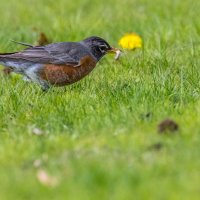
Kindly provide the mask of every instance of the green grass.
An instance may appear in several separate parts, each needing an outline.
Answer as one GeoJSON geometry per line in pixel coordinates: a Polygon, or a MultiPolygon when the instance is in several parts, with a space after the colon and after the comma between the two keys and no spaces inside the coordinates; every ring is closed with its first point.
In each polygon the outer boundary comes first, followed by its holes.
{"type": "Polygon", "coordinates": [[[166,1],[158,0],[153,1],[143,0],[96,0],[92,1],[86,0],[69,1],[61,0],[54,1],[24,0],[1,0],[0,5],[0,52],[18,51],[21,47],[10,42],[10,39],[30,43],[34,43],[37,39],[37,35],[33,28],[45,32],[52,41],[77,41],[91,35],[98,35],[109,41],[112,45],[116,46],[120,37],[126,32],[133,31],[141,35],[144,41],[144,49],[131,52],[125,52],[119,63],[114,62],[112,56],[105,57],[90,75],[78,83],[62,88],[52,88],[48,93],[43,93],[37,85],[24,82],[17,74],[7,78],[1,74],[0,95],[0,199],[4,200],[17,199],[76,199],[107,199],[111,200],[134,199],[158,199],[162,200],[199,199],[200,191],[199,187],[200,183],[199,175],[200,163],[200,69],[200,27],[199,20],[200,0],[170,0],[166,1]],[[157,126],[164,118],[173,118],[179,125],[180,129],[177,134],[162,135],[158,134],[157,126]],[[48,187],[40,183],[37,179],[37,173],[41,168],[58,180],[58,185],[54,187],[48,187]],[[32,133],[34,128],[40,128],[45,135],[38,136],[32,133]],[[41,163],[40,167],[34,167],[34,161],[39,159],[41,163]],[[151,147],[158,143],[163,147],[159,150],[151,147]]]}

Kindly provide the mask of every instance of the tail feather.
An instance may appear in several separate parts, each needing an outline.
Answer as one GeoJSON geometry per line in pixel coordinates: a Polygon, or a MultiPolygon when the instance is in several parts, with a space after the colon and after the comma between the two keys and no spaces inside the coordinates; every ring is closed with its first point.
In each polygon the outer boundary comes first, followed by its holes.
{"type": "Polygon", "coordinates": [[[7,66],[6,63],[6,55],[4,54],[0,54],[0,65],[7,66]]]}
{"type": "Polygon", "coordinates": [[[0,53],[0,58],[3,57],[5,58],[7,55],[11,55],[16,53],[18,52],[13,52],[11,53],[0,53]]]}
{"type": "Polygon", "coordinates": [[[5,53],[1,54],[0,52],[0,65],[2,65],[6,67],[12,68],[14,71],[18,73],[19,72],[23,71],[25,69],[30,66],[30,62],[29,61],[25,61],[25,60],[14,57],[16,56],[14,55],[19,52],[17,52],[15,53],[5,53]]]}
{"type": "Polygon", "coordinates": [[[4,60],[7,60],[7,56],[10,55],[14,54],[12,53],[0,53],[0,63],[3,64],[1,63],[6,61],[4,60]]]}
{"type": "Polygon", "coordinates": [[[12,58],[8,56],[15,54],[16,53],[0,53],[0,65],[2,65],[6,67],[12,67],[16,66],[16,59],[12,59],[12,58]]]}

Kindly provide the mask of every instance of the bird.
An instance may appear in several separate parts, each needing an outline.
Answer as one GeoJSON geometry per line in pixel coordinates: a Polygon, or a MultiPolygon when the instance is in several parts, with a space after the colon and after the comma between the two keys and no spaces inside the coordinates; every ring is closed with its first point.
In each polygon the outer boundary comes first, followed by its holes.
{"type": "Polygon", "coordinates": [[[63,86],[75,83],[83,78],[87,75],[93,70],[100,59],[108,53],[114,53],[117,55],[115,57],[117,60],[121,51],[118,49],[110,46],[108,42],[102,38],[97,36],[92,36],[77,42],[59,42],[46,45],[42,46],[35,46],[28,44],[20,42],[14,42],[18,44],[28,47],[21,51],[9,53],[0,53],[0,64],[10,69],[14,72],[23,75],[25,79],[31,81],[40,85],[42,90],[46,91],[52,86],[63,86]]]}

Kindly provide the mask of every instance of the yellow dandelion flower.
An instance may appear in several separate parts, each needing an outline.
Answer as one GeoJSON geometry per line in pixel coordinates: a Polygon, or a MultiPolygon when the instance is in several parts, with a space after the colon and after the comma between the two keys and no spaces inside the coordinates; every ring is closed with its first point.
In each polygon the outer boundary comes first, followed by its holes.
{"type": "Polygon", "coordinates": [[[132,50],[136,48],[141,48],[142,46],[142,40],[140,36],[134,33],[127,33],[129,34],[125,34],[119,41],[119,44],[122,48],[132,50]]]}

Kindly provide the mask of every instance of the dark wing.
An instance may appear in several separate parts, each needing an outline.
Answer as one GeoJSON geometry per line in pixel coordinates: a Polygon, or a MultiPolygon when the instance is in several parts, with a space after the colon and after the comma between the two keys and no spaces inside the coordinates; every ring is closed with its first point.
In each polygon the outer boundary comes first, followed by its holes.
{"type": "Polygon", "coordinates": [[[90,55],[89,51],[84,46],[79,43],[67,42],[63,43],[56,43],[44,46],[39,46],[28,48],[20,52],[12,54],[6,56],[13,59],[29,61],[31,62],[45,64],[68,64],[77,65],[81,59],[83,57],[89,54],[90,55]]]}

